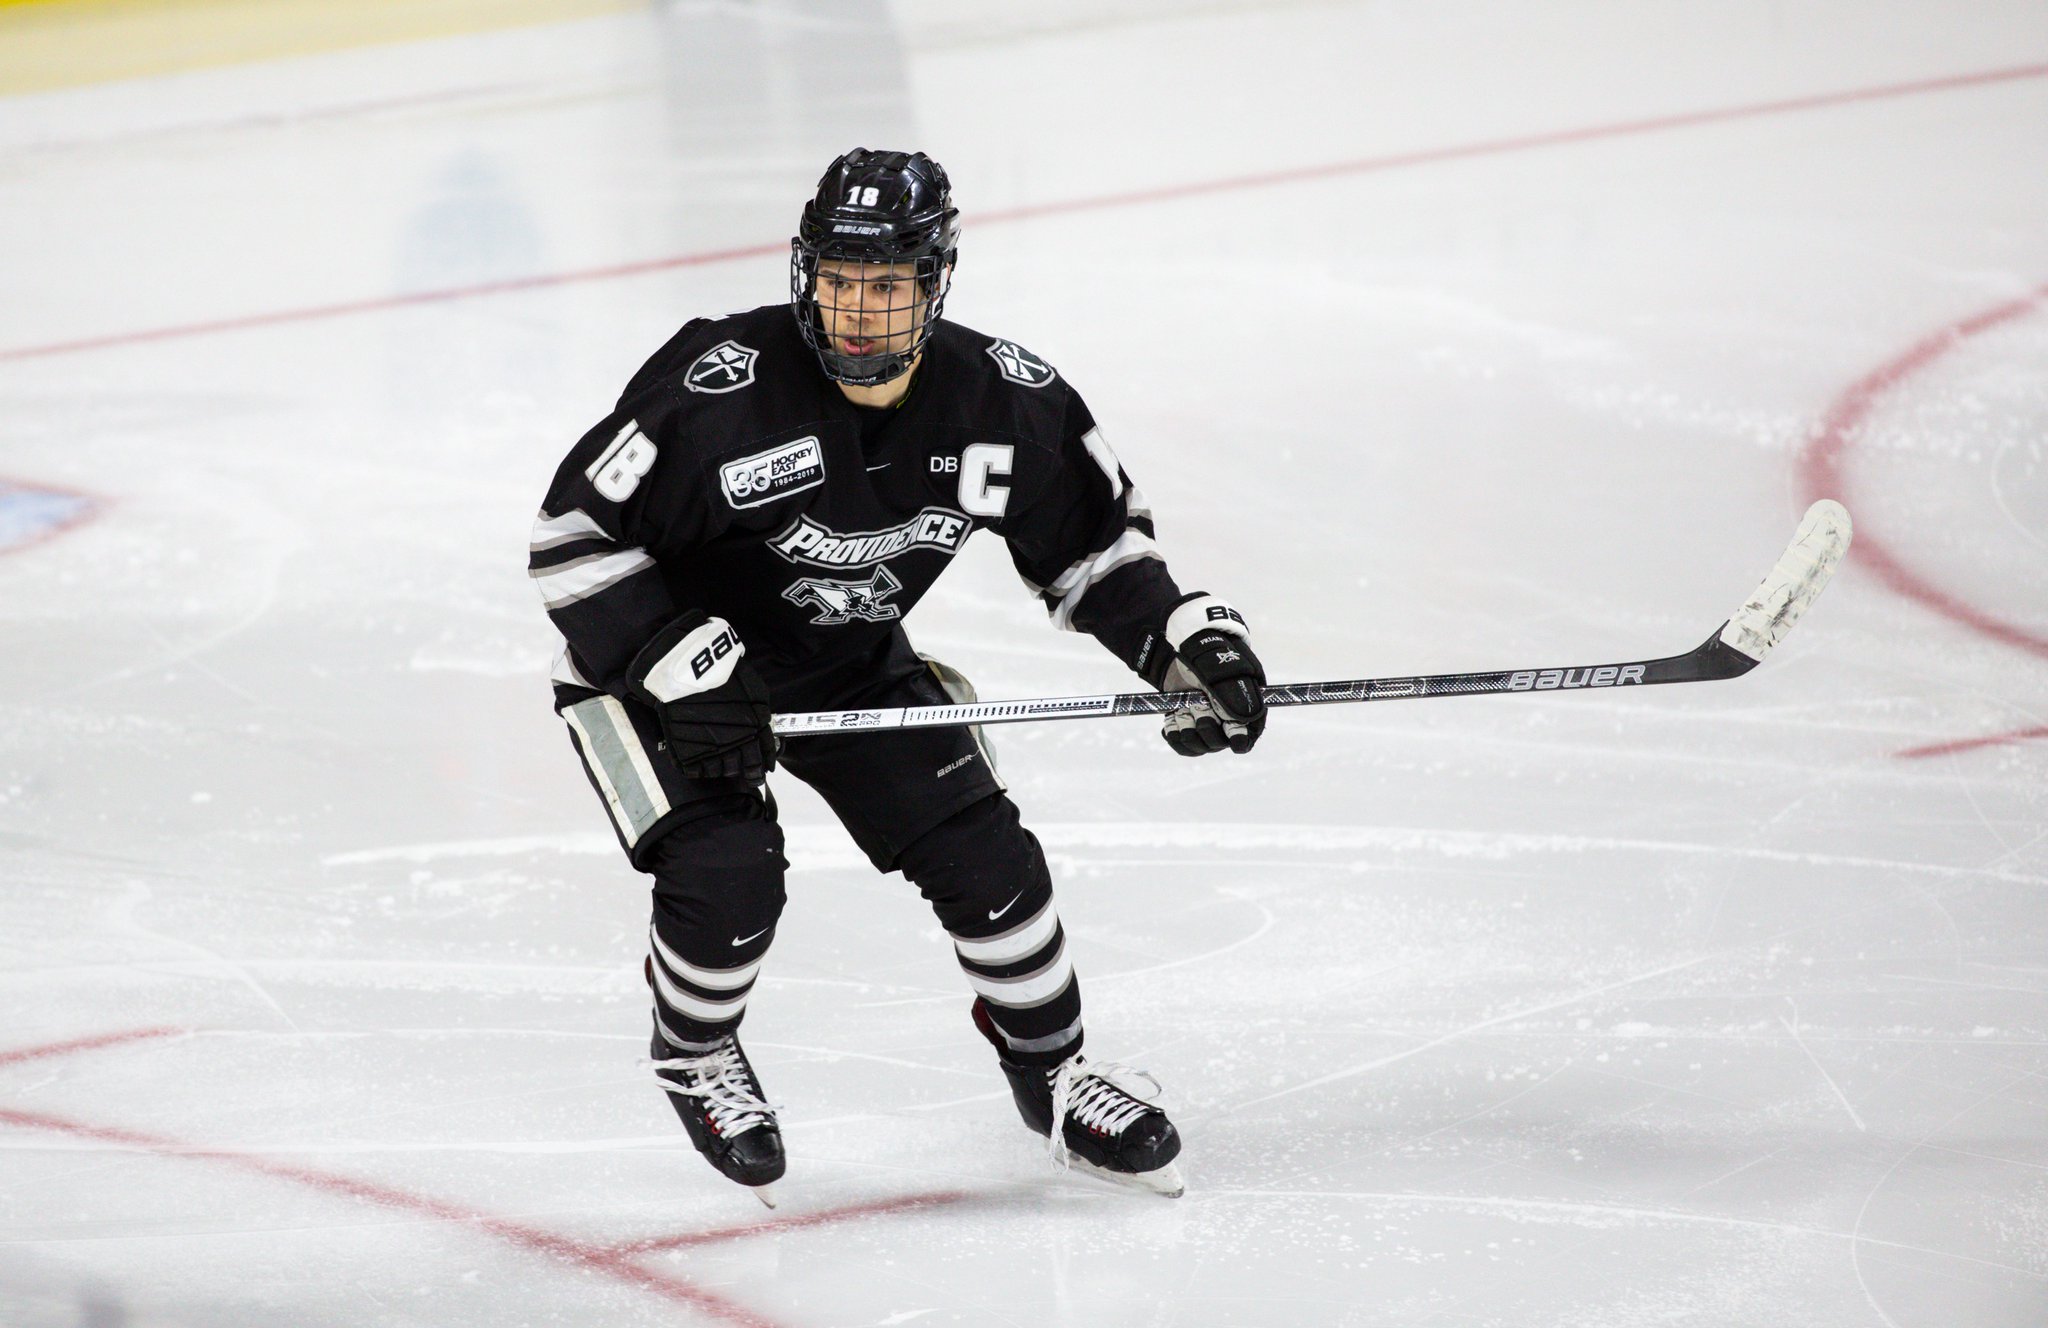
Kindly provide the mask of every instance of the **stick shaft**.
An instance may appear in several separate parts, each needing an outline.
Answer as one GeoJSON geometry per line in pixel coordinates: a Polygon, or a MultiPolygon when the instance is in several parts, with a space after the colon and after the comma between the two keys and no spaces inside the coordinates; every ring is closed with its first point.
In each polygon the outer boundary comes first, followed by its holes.
{"type": "MultiPolygon", "coordinates": [[[[1267,686],[1263,693],[1269,708],[1522,692],[1568,691],[1713,680],[1740,676],[1758,662],[1723,643],[1719,629],[1704,645],[1684,655],[1627,663],[1396,677],[1267,686]]],[[[785,737],[824,733],[1099,718],[1174,712],[1206,699],[1200,692],[1184,691],[1027,699],[919,707],[781,714],[774,717],[774,730],[785,737]]]]}
{"type": "MultiPolygon", "coordinates": [[[[1685,654],[1630,663],[1429,675],[1268,686],[1262,692],[1269,707],[1437,698],[1495,693],[1568,691],[1717,680],[1738,677],[1756,666],[1799,620],[1830,579],[1852,539],[1849,514],[1838,503],[1824,498],[1810,506],[1791,542],[1757,590],[1701,646],[1685,654]]],[[[907,708],[797,713],[774,716],[774,732],[786,736],[826,733],[1094,718],[1179,711],[1206,699],[1201,693],[1185,691],[1032,699],[907,708]]]]}

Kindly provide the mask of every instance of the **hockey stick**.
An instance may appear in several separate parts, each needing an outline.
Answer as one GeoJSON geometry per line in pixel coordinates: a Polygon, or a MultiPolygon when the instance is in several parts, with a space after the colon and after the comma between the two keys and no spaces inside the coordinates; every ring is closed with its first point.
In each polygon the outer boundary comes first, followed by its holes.
{"type": "MultiPolygon", "coordinates": [[[[1626,663],[1267,686],[1263,694],[1268,707],[1524,692],[1541,692],[1719,680],[1747,674],[1789,632],[1827,583],[1851,542],[1850,515],[1838,502],[1824,499],[1812,505],[1775,567],[1743,605],[1699,647],[1683,655],[1626,663]]],[[[1205,699],[1201,692],[1184,691],[1016,700],[888,709],[791,713],[774,716],[773,731],[786,737],[822,733],[1090,718],[1173,712],[1205,699]]]]}

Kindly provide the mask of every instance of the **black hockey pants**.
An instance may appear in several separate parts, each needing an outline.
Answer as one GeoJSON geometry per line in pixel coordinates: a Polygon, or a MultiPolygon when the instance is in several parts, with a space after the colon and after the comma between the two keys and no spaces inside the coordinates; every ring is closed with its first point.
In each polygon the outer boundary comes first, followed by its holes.
{"type": "MultiPolygon", "coordinates": [[[[1081,1046],[1080,999],[1042,850],[1007,797],[976,734],[960,728],[795,738],[784,750],[784,767],[820,792],[879,871],[902,871],[930,904],[950,938],[969,985],[984,1000],[1013,1061],[1054,1065],[1081,1046]]],[[[648,975],[663,1039],[678,1051],[703,1050],[739,1025],[785,902],[783,840],[772,797],[728,781],[694,781],[680,775],[661,748],[652,716],[610,697],[593,697],[564,709],[579,751],[635,865],[654,877],[648,975]]],[[[926,705],[964,697],[965,680],[915,655],[899,632],[882,656],[867,662],[858,686],[776,689],[778,709],[926,705]]]]}

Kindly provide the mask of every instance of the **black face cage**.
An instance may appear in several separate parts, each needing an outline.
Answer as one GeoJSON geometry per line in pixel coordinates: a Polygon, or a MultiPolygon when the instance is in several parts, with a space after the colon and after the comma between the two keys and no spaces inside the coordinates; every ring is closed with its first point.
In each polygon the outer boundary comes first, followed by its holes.
{"type": "Polygon", "coordinates": [[[912,258],[813,250],[800,239],[792,241],[791,302],[803,339],[818,356],[828,378],[853,386],[874,386],[894,380],[908,371],[939,320],[950,280],[952,254],[929,254],[912,258]],[[849,353],[838,338],[850,336],[868,339],[867,353],[849,353]],[[825,282],[820,282],[821,263],[827,269],[825,282]],[[843,270],[843,282],[832,280],[843,270]]]}

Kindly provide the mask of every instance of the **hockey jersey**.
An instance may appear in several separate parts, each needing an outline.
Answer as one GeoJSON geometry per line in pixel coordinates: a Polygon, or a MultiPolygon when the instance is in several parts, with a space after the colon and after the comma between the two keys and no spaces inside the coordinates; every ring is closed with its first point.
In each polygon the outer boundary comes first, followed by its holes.
{"type": "Polygon", "coordinates": [[[1077,393],[1045,362],[1015,344],[942,320],[934,328],[907,398],[886,414],[855,407],[823,373],[786,304],[687,324],[634,375],[614,410],[575,445],[557,472],[533,529],[529,570],[566,645],[554,669],[558,708],[600,691],[619,695],[634,655],[666,623],[693,607],[729,621],[770,686],[877,651],[977,529],[990,528],[1006,541],[1017,570],[1060,628],[1090,632],[1135,670],[1180,594],[1155,543],[1152,517],[1077,393]]]}

